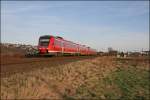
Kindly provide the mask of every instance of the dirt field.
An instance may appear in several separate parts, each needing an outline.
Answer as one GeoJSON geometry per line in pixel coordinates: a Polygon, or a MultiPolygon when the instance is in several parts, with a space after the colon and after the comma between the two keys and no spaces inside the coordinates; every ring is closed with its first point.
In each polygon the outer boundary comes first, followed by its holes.
{"type": "MultiPolygon", "coordinates": [[[[93,58],[85,57],[77,58],[72,57],[68,58],[64,57],[60,58],[30,58],[34,61],[41,60],[41,63],[37,62],[25,64],[22,68],[22,64],[14,65],[18,67],[16,71],[22,70],[22,72],[17,72],[13,74],[7,75],[5,77],[1,77],[1,98],[4,99],[42,99],[65,99],[63,100],[70,99],[97,99],[95,100],[104,99],[139,99],[137,98],[144,99],[149,99],[149,84],[150,86],[149,79],[149,58],[131,58],[123,59],[125,58],[105,57],[97,57],[93,58]],[[42,61],[46,59],[52,62],[46,61],[42,61]],[[51,65],[53,61],[54,65],[51,65]],[[32,68],[34,65],[34,71],[32,68]],[[29,69],[26,72],[25,69],[29,69]],[[24,68],[24,70],[21,69],[24,68]],[[29,70],[30,67],[30,72],[29,70]]],[[[13,62],[8,61],[2,64],[8,64],[13,62]]],[[[30,61],[26,57],[24,61],[30,61]]],[[[5,66],[9,69],[8,65],[5,66]]],[[[11,67],[14,68],[11,64],[11,67]]],[[[4,67],[3,70],[4,72],[4,67]]]]}
{"type": "Polygon", "coordinates": [[[80,60],[87,59],[91,59],[95,57],[93,56],[76,56],[60,57],[36,57],[32,58],[20,57],[14,57],[6,56],[4,57],[5,56],[1,57],[1,77],[5,77],[11,75],[15,73],[27,72],[32,71],[32,70],[41,68],[45,67],[49,67],[65,64],[72,62],[74,62],[80,60]]]}

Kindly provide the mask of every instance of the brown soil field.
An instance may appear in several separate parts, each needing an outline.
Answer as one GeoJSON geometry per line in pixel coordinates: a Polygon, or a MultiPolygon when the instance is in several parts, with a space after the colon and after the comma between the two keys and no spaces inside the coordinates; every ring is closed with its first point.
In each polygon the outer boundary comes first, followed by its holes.
{"type": "Polygon", "coordinates": [[[75,56],[59,57],[39,57],[29,58],[17,56],[12,56],[6,55],[8,56],[4,55],[6,56],[1,56],[1,77],[5,77],[15,73],[18,73],[31,71],[35,69],[46,67],[56,66],[59,65],[66,64],[72,62],[74,62],[80,60],[87,59],[91,59],[95,57],[93,56],[75,56]]]}

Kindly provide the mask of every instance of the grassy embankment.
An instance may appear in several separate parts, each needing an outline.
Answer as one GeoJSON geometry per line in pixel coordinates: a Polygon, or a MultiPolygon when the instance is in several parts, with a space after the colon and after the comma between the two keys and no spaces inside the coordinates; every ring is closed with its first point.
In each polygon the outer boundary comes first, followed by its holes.
{"type": "Polygon", "coordinates": [[[26,73],[18,73],[6,78],[2,78],[1,81],[1,98],[3,99],[7,98],[14,99],[12,98],[21,99],[38,99],[42,98],[55,99],[107,99],[149,99],[149,84],[150,86],[149,77],[149,67],[148,62],[142,61],[135,61],[117,60],[110,57],[98,57],[96,58],[91,60],[87,60],[75,62],[69,64],[57,66],[51,66],[48,68],[39,69],[26,73]]]}

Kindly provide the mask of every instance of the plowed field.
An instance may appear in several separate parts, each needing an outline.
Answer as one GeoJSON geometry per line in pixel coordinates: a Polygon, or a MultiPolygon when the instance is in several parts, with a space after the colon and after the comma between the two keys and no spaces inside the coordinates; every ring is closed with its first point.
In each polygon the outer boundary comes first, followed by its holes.
{"type": "Polygon", "coordinates": [[[45,67],[57,66],[58,65],[66,64],[70,62],[74,62],[80,60],[87,59],[91,59],[95,57],[93,56],[75,56],[59,57],[36,57],[32,58],[18,57],[3,56],[2,58],[1,56],[1,77],[5,77],[13,74],[16,73],[26,72],[45,67]]]}

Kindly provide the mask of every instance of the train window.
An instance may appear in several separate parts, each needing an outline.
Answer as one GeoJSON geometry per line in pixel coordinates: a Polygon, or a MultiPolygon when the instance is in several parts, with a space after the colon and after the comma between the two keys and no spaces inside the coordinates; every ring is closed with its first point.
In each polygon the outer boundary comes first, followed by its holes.
{"type": "Polygon", "coordinates": [[[41,41],[40,46],[48,46],[49,43],[47,42],[42,42],[41,41]]]}
{"type": "Polygon", "coordinates": [[[48,46],[50,41],[50,37],[40,37],[39,41],[39,45],[42,46],[48,46]]]}

